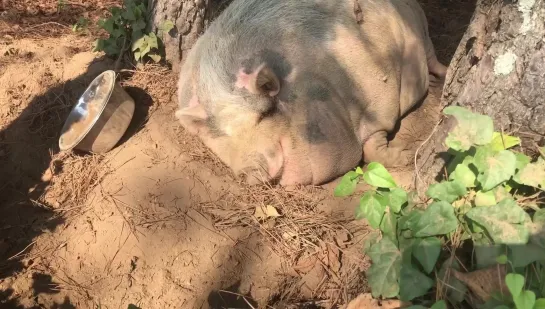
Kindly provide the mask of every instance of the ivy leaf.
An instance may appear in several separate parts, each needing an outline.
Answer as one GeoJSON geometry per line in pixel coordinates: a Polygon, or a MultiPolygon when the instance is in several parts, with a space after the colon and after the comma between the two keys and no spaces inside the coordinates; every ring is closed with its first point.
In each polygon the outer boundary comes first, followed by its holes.
{"type": "Polygon", "coordinates": [[[155,62],[159,62],[161,60],[161,56],[157,54],[148,54],[149,57],[155,62]]]}
{"type": "Polygon", "coordinates": [[[353,171],[348,171],[342,178],[340,182],[336,187],[334,191],[334,196],[337,197],[344,197],[350,195],[354,192],[358,182],[359,182],[360,176],[357,172],[353,171]]]}
{"type": "Polygon", "coordinates": [[[474,163],[479,171],[480,172],[477,179],[481,185],[483,191],[488,191],[500,184],[510,179],[515,174],[516,162],[516,157],[513,152],[506,150],[498,152],[494,152],[485,147],[483,147],[479,149],[478,148],[474,163]]]}
{"type": "Polygon", "coordinates": [[[380,229],[383,233],[385,236],[389,237],[392,241],[396,242],[397,222],[397,218],[395,214],[390,210],[391,211],[386,211],[385,215],[383,217],[381,222],[380,223],[380,229]]]}
{"type": "Polygon", "coordinates": [[[454,202],[457,199],[467,193],[465,186],[460,183],[456,181],[451,181],[445,182],[443,182],[430,185],[426,193],[427,196],[434,199],[434,200],[443,201],[450,203],[454,202]]]}
{"type": "Polygon", "coordinates": [[[523,244],[527,243],[529,236],[529,232],[527,227],[524,223],[527,215],[525,211],[516,204],[516,202],[511,199],[506,199],[494,206],[486,207],[477,207],[470,210],[466,215],[470,219],[485,228],[488,233],[494,242],[498,244],[523,244]]]}
{"type": "Polygon", "coordinates": [[[509,259],[512,263],[513,267],[524,267],[536,261],[545,260],[545,250],[537,244],[531,243],[523,245],[519,245],[509,246],[510,250],[510,257],[509,259]]]}
{"type": "Polygon", "coordinates": [[[525,166],[531,162],[531,158],[528,156],[522,153],[513,151],[517,159],[516,168],[517,171],[521,171],[525,166]]]}
{"type": "Polygon", "coordinates": [[[458,164],[455,169],[453,173],[450,174],[449,179],[449,180],[458,182],[459,183],[463,185],[467,188],[471,188],[476,186],[476,176],[474,172],[465,164],[458,164]]]}
{"type": "Polygon", "coordinates": [[[146,36],[143,36],[137,39],[138,40],[133,41],[131,49],[133,52],[137,50],[138,49],[143,50],[147,44],[146,36]]]}
{"type": "Polygon", "coordinates": [[[147,38],[148,44],[150,47],[151,48],[158,48],[158,39],[155,33],[151,32],[152,33],[149,33],[147,38]]]}
{"type": "Polygon", "coordinates": [[[397,186],[393,178],[383,165],[377,162],[371,162],[368,166],[366,171],[363,175],[364,180],[370,185],[375,187],[384,188],[393,188],[397,186]]]}
{"type": "Polygon", "coordinates": [[[386,205],[378,199],[376,193],[372,191],[366,191],[360,200],[360,204],[356,212],[356,219],[366,218],[370,226],[376,229],[379,228],[383,216],[386,208],[386,205]]]}
{"type": "Polygon", "coordinates": [[[414,209],[406,215],[402,216],[399,220],[399,224],[398,224],[401,230],[405,230],[407,229],[411,230],[415,230],[416,226],[416,224],[420,221],[422,217],[423,211],[414,209]]]}
{"type": "Polygon", "coordinates": [[[399,287],[400,287],[399,294],[399,298],[404,301],[409,301],[417,297],[425,295],[434,285],[434,281],[430,278],[413,267],[409,264],[403,264],[401,268],[400,274],[399,287]]]}
{"type": "Polygon", "coordinates": [[[541,299],[537,299],[534,306],[534,309],[545,309],[545,298],[539,298],[541,299]]]}
{"type": "Polygon", "coordinates": [[[416,244],[414,245],[413,254],[418,261],[421,265],[425,272],[428,274],[432,271],[435,266],[441,250],[441,241],[436,237],[428,237],[417,240],[416,244]]]}
{"type": "Polygon", "coordinates": [[[372,291],[372,295],[375,299],[380,296],[387,298],[396,297],[399,292],[399,285],[398,281],[400,273],[401,254],[393,242],[389,238],[384,238],[369,249],[367,254],[369,255],[372,261],[372,265],[367,272],[367,278],[372,291]]]}
{"type": "Polygon", "coordinates": [[[142,58],[141,52],[137,51],[135,51],[134,54],[135,60],[137,61],[142,58]]]}
{"type": "Polygon", "coordinates": [[[476,193],[475,200],[475,205],[479,207],[488,206],[492,206],[497,204],[495,196],[494,191],[489,191],[485,192],[479,191],[476,193]]]}
{"type": "Polygon", "coordinates": [[[145,20],[141,19],[140,19],[133,21],[131,24],[133,31],[138,30],[142,30],[146,28],[146,24],[145,20]]]}
{"type": "Polygon", "coordinates": [[[398,213],[400,212],[402,207],[408,200],[408,195],[406,191],[401,188],[397,187],[392,189],[391,189],[388,195],[389,203],[390,208],[393,212],[398,213]]]}
{"type": "Polygon", "coordinates": [[[518,297],[521,293],[524,287],[524,283],[525,281],[524,276],[514,273],[510,273],[506,275],[505,280],[506,285],[510,292],[513,298],[514,298],[518,297]]]}
{"type": "Polygon", "coordinates": [[[108,32],[109,34],[113,33],[114,29],[114,21],[113,19],[109,19],[103,20],[105,19],[100,19],[97,23],[99,26],[101,28],[108,32]]]}
{"type": "Polygon", "coordinates": [[[135,15],[134,8],[134,6],[131,6],[126,8],[121,15],[124,18],[130,21],[134,21],[137,19],[135,15]]]}
{"type": "Polygon", "coordinates": [[[171,31],[174,27],[174,23],[173,22],[169,20],[165,20],[162,24],[161,26],[161,30],[165,33],[167,33],[171,31]]]}
{"type": "Polygon", "coordinates": [[[537,162],[528,164],[521,170],[515,175],[514,180],[518,183],[529,186],[537,188],[545,188],[545,160],[540,158],[539,158],[537,162]]]}
{"type": "Polygon", "coordinates": [[[453,206],[445,201],[431,203],[422,214],[420,218],[417,222],[411,223],[414,224],[413,229],[414,235],[417,237],[423,237],[447,234],[455,230],[458,226],[458,223],[453,206]]]}
{"type": "Polygon", "coordinates": [[[518,309],[533,309],[536,301],[536,296],[534,292],[529,290],[526,290],[522,292],[518,296],[513,298],[513,300],[517,308],[518,309]]]}
{"type": "Polygon", "coordinates": [[[414,305],[410,306],[405,308],[406,309],[428,309],[427,307],[420,305],[414,305]]]}
{"type": "Polygon", "coordinates": [[[498,151],[505,150],[520,144],[521,143],[521,139],[517,137],[504,134],[500,132],[494,132],[490,146],[493,150],[498,151]]]}
{"type": "Polygon", "coordinates": [[[447,115],[451,115],[455,117],[457,121],[457,125],[448,135],[445,142],[448,147],[458,151],[467,151],[471,146],[478,145],[484,145],[491,142],[493,135],[493,121],[489,116],[476,114],[465,108],[457,106],[450,106],[444,109],[443,113],[447,115]]]}
{"type": "Polygon", "coordinates": [[[440,300],[436,302],[430,309],[447,309],[446,302],[444,300],[440,300]]]}

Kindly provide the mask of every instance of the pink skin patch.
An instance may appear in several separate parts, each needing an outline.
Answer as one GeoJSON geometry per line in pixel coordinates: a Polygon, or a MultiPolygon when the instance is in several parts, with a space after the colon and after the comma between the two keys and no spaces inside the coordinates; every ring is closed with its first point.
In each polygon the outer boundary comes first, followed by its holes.
{"type": "Polygon", "coordinates": [[[244,69],[240,69],[237,78],[235,85],[238,88],[244,88],[253,93],[255,92],[255,89],[251,86],[251,82],[256,80],[259,70],[257,70],[252,73],[248,74],[244,72],[244,69]]]}

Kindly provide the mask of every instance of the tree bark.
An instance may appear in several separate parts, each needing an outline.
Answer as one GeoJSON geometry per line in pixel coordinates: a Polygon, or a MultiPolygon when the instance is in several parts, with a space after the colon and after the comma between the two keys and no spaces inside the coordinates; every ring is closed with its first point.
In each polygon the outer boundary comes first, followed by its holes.
{"type": "Polygon", "coordinates": [[[174,24],[174,28],[167,34],[163,35],[162,39],[165,48],[166,60],[171,64],[173,72],[177,73],[186,53],[190,50],[193,45],[209,24],[231,0],[152,0],[148,3],[150,4],[152,30],[156,31],[166,21],[170,21],[174,24]]]}
{"type": "MultiPolygon", "coordinates": [[[[468,29],[458,47],[449,67],[441,99],[442,107],[453,105],[463,106],[475,112],[492,116],[496,130],[516,134],[523,139],[522,148],[527,147],[544,141],[545,131],[545,0],[521,0],[517,2],[488,0],[479,0],[468,29]]],[[[431,183],[439,179],[443,174],[444,168],[449,158],[444,141],[450,129],[456,125],[456,121],[451,117],[444,117],[417,155],[415,187],[421,192],[431,183]]]]}

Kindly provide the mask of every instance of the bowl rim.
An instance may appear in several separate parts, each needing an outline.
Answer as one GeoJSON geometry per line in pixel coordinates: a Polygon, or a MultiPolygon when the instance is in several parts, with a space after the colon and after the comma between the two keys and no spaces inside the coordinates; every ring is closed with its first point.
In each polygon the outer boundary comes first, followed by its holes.
{"type": "Polygon", "coordinates": [[[63,147],[61,144],[63,133],[59,136],[58,144],[61,151],[69,150],[74,148],[84,139],[94,126],[102,114],[111,97],[112,94],[115,87],[116,80],[115,72],[112,70],[106,70],[94,78],[89,84],[83,93],[79,96],[77,101],[69,113],[61,130],[61,132],[64,132],[66,127],[68,124],[68,120],[70,116],[76,109],[80,105],[79,102],[82,97],[87,93],[93,84],[100,78],[105,75],[112,75],[111,81],[110,85],[109,90],[105,97],[96,116],[89,125],[71,145],[63,147]]]}

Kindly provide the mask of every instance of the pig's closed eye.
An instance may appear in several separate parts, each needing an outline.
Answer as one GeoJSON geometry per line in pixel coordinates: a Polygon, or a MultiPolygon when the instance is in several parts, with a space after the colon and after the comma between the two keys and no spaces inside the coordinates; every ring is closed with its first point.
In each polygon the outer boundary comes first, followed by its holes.
{"type": "Polygon", "coordinates": [[[273,116],[278,110],[277,105],[278,107],[276,100],[274,100],[272,105],[271,103],[269,107],[266,111],[265,111],[261,113],[259,119],[258,118],[258,123],[265,119],[266,118],[273,116]]]}

